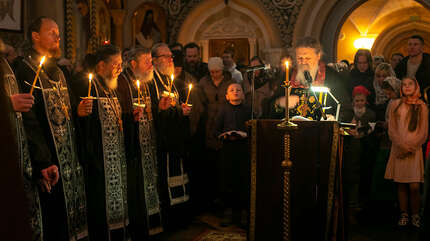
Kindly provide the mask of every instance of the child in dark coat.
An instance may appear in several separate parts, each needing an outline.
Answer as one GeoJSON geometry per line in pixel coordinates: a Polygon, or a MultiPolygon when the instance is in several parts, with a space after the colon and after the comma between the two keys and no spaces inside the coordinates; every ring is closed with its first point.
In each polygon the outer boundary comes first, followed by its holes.
{"type": "Polygon", "coordinates": [[[217,114],[214,134],[223,141],[223,146],[221,152],[221,157],[217,164],[218,174],[218,190],[227,207],[232,207],[232,215],[225,215],[221,224],[223,226],[227,226],[231,224],[242,226],[241,219],[242,211],[246,210],[248,202],[249,178],[249,160],[248,147],[247,130],[245,122],[250,119],[251,111],[249,107],[243,104],[244,96],[243,90],[240,84],[233,83],[227,88],[226,98],[228,102],[217,114]]]}

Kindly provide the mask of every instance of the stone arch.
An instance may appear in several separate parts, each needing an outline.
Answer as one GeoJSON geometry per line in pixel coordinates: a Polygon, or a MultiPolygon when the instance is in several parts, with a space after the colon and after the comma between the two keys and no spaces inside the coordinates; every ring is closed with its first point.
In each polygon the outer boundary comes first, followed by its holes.
{"type": "MultiPolygon", "coordinates": [[[[313,36],[320,40],[323,46],[325,54],[324,59],[330,62],[334,61],[337,55],[337,42],[340,30],[348,17],[354,10],[367,1],[365,0],[354,1],[350,0],[346,1],[326,0],[328,1],[318,1],[316,4],[310,1],[306,1],[302,7],[303,11],[300,12],[296,26],[295,26],[293,43],[294,42],[301,37],[306,36],[313,36]],[[332,30],[336,29],[336,31],[332,30]]],[[[426,8],[430,10],[430,0],[415,0],[426,8]]]]}
{"type": "Polygon", "coordinates": [[[234,0],[227,4],[219,1],[206,1],[202,2],[193,9],[183,21],[178,33],[177,41],[184,44],[189,42],[198,41],[203,48],[203,60],[206,60],[208,56],[208,40],[211,38],[217,38],[216,31],[222,31],[223,28],[227,28],[229,24],[237,24],[243,27],[232,29],[235,32],[230,36],[226,30],[218,36],[234,37],[240,37],[249,38],[251,49],[251,55],[256,54],[258,49],[267,51],[261,51],[257,54],[264,54],[271,57],[274,56],[279,58],[281,54],[283,43],[280,32],[277,28],[273,20],[261,7],[258,2],[254,1],[234,0]],[[230,19],[234,23],[227,23],[224,19],[230,19]]]}

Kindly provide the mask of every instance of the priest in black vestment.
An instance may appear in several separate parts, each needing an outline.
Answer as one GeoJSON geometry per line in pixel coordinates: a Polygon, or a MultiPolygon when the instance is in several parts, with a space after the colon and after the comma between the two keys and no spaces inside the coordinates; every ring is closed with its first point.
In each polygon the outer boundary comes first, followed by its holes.
{"type": "Polygon", "coordinates": [[[156,106],[152,105],[151,97],[151,93],[154,93],[152,59],[150,49],[144,48],[136,48],[129,51],[129,60],[124,70],[118,78],[118,90],[119,98],[124,117],[132,118],[134,123],[134,129],[129,131],[125,131],[125,143],[128,154],[133,157],[133,161],[128,161],[128,170],[129,182],[128,191],[134,195],[129,195],[129,208],[136,211],[130,213],[130,224],[136,238],[140,240],[147,235],[154,235],[163,231],[161,219],[161,209],[157,181],[157,151],[155,127],[154,123],[158,113],[156,106]]]}
{"type": "MultiPolygon", "coordinates": [[[[320,120],[322,115],[321,110],[318,108],[317,101],[325,102],[323,93],[316,92],[316,98],[309,89],[310,85],[315,86],[321,86],[328,87],[333,95],[341,104],[340,119],[344,118],[345,111],[351,109],[351,102],[347,90],[347,84],[336,71],[328,67],[321,61],[322,49],[320,44],[313,37],[304,37],[295,45],[296,69],[290,72],[291,93],[289,101],[290,117],[299,116],[314,120],[320,120]],[[305,70],[309,73],[311,78],[310,83],[305,77],[305,70]]],[[[272,98],[269,108],[271,109],[270,114],[271,118],[284,118],[285,96],[284,88],[280,88],[272,98]]],[[[328,96],[326,105],[332,108],[326,111],[327,114],[335,115],[337,106],[334,100],[328,96]]],[[[280,79],[280,83],[284,81],[280,79]]]]}
{"type": "Polygon", "coordinates": [[[55,62],[61,53],[59,46],[59,32],[58,27],[54,20],[46,17],[40,17],[30,24],[27,37],[31,40],[32,48],[27,50],[24,56],[17,58],[13,64],[15,75],[23,93],[29,93],[40,64],[43,55],[47,58],[41,69],[33,94],[35,103],[31,111],[23,113],[24,128],[27,135],[28,145],[33,171],[33,178],[38,179],[41,184],[40,201],[42,212],[43,230],[44,240],[78,240],[87,236],[86,202],[83,171],[78,161],[75,142],[73,100],[70,99],[68,84],[62,72],[55,62]]]}
{"type": "Polygon", "coordinates": [[[90,240],[104,241],[119,240],[127,240],[129,235],[126,230],[129,220],[127,193],[127,161],[131,159],[126,154],[124,138],[124,132],[133,126],[129,118],[123,118],[123,112],[118,99],[117,87],[118,83],[117,79],[122,70],[121,50],[114,45],[103,45],[96,52],[96,71],[91,81],[87,79],[75,80],[75,93],[84,100],[80,101],[84,107],[78,110],[79,122],[79,131],[82,143],[82,161],[86,174],[89,232],[90,240]],[[92,95],[94,99],[84,98],[92,95]]]}
{"type": "MultiPolygon", "coordinates": [[[[20,161],[12,164],[15,164],[19,167],[25,193],[27,199],[28,209],[26,210],[29,214],[32,231],[32,241],[42,240],[42,224],[39,195],[37,188],[37,183],[32,177],[32,168],[29,153],[26,135],[24,129],[22,116],[22,112],[29,112],[34,103],[34,97],[28,93],[20,93],[19,87],[14,74],[8,63],[7,59],[2,56],[0,58],[0,85],[5,91],[5,95],[10,103],[13,111],[4,116],[12,121],[12,128],[11,130],[15,135],[17,146],[16,150],[20,161]]],[[[4,44],[0,39],[0,45],[4,44]]],[[[11,158],[6,160],[11,161],[11,158]]]]}
{"type": "Polygon", "coordinates": [[[171,75],[174,71],[172,53],[166,44],[162,43],[153,46],[151,53],[153,58],[154,70],[153,86],[151,94],[152,105],[157,108],[155,120],[158,156],[157,154],[158,166],[160,195],[163,218],[164,225],[170,228],[176,227],[179,225],[186,225],[189,217],[186,213],[185,207],[187,206],[189,198],[189,181],[187,167],[188,154],[186,150],[186,141],[189,137],[189,116],[191,112],[191,107],[183,103],[179,103],[179,93],[173,81],[172,85],[171,75]]]}

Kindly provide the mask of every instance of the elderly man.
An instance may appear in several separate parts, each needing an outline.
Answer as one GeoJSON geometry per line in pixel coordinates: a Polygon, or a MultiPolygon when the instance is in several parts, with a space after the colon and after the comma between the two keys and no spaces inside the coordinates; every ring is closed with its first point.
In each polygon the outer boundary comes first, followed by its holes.
{"type": "MultiPolygon", "coordinates": [[[[336,71],[330,68],[327,68],[325,64],[320,61],[322,50],[320,44],[313,38],[309,37],[305,37],[298,41],[295,47],[296,64],[297,68],[291,72],[291,87],[292,85],[291,95],[289,100],[290,116],[300,116],[315,120],[320,120],[322,113],[317,107],[316,101],[317,101],[309,89],[309,85],[318,86],[324,86],[330,88],[332,93],[340,102],[342,107],[341,112],[341,120],[344,109],[351,109],[350,101],[346,91],[345,82],[341,79],[336,71]],[[311,77],[310,84],[305,77],[305,71],[308,71],[311,77]]],[[[327,114],[334,114],[336,109],[336,104],[328,96],[326,105],[334,107],[327,114]]],[[[285,97],[277,98],[276,105],[278,106],[285,107],[285,97]]],[[[278,93],[274,95],[279,97],[283,93],[278,93]]]]}
{"type": "Polygon", "coordinates": [[[430,54],[423,52],[424,44],[424,39],[419,35],[415,35],[410,37],[407,47],[408,55],[399,63],[395,69],[396,74],[399,79],[403,79],[405,77],[411,77],[417,79],[420,86],[421,92],[423,93],[425,89],[430,85],[430,78],[429,80],[430,72],[430,54]]]}
{"type": "Polygon", "coordinates": [[[136,240],[144,240],[147,235],[153,235],[162,232],[160,200],[159,200],[157,180],[157,168],[156,135],[154,118],[158,113],[151,100],[154,96],[153,73],[152,59],[150,49],[144,48],[136,48],[129,51],[129,60],[124,70],[118,78],[118,91],[121,107],[123,111],[123,118],[133,119],[130,121],[135,123],[134,129],[129,130],[125,129],[126,150],[129,157],[128,166],[129,186],[128,184],[129,197],[129,208],[136,211],[130,213],[130,221],[133,239],[136,240]]]}
{"type": "Polygon", "coordinates": [[[198,82],[205,76],[209,73],[207,63],[205,63],[201,61],[200,52],[200,48],[196,43],[190,42],[192,43],[189,43],[184,46],[185,59],[185,63],[184,70],[192,74],[197,81],[198,82]]]}
{"type": "Polygon", "coordinates": [[[56,63],[56,59],[62,54],[59,45],[60,36],[58,26],[54,20],[46,17],[40,17],[30,24],[28,32],[28,39],[31,40],[32,46],[23,57],[18,57],[13,64],[15,75],[22,92],[28,93],[32,87],[30,82],[35,79],[37,70],[43,55],[46,59],[38,78],[38,85],[34,90],[34,105],[29,112],[22,113],[28,142],[30,158],[32,162],[34,178],[40,180],[42,191],[40,195],[43,225],[44,240],[67,240],[83,238],[87,236],[87,228],[85,194],[83,171],[78,161],[76,147],[74,127],[74,102],[69,96],[68,84],[61,70],[56,63]]]}
{"type": "Polygon", "coordinates": [[[188,155],[185,144],[189,137],[189,116],[191,112],[191,107],[183,103],[179,105],[179,94],[174,82],[170,77],[174,73],[174,68],[172,54],[167,45],[162,42],[153,46],[152,50],[152,54],[154,69],[154,76],[152,92],[152,105],[158,108],[154,117],[157,130],[158,160],[158,166],[160,190],[160,194],[163,216],[163,221],[167,228],[172,228],[179,225],[183,225],[187,223],[186,207],[189,199],[189,181],[187,168],[184,164],[184,161],[188,155]]]}
{"type": "Polygon", "coordinates": [[[81,140],[83,144],[82,159],[86,173],[89,222],[90,239],[103,241],[114,240],[126,240],[126,234],[125,229],[128,223],[127,190],[127,168],[124,138],[124,130],[129,129],[131,124],[126,120],[122,118],[123,111],[119,103],[117,90],[118,82],[118,77],[121,72],[122,59],[120,49],[112,45],[105,45],[96,50],[96,72],[89,89],[88,84],[82,85],[83,89],[77,93],[81,97],[88,97],[88,90],[91,96],[96,96],[97,100],[84,99],[85,108],[79,109],[81,140]]]}

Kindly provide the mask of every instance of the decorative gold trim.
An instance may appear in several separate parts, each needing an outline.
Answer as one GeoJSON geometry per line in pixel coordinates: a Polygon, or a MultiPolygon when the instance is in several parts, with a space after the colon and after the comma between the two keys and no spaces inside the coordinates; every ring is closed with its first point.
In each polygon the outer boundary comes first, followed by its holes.
{"type": "Polygon", "coordinates": [[[334,196],[335,184],[336,176],[335,178],[336,168],[337,158],[339,139],[339,124],[336,122],[334,122],[333,127],[333,133],[332,146],[330,162],[329,171],[328,189],[327,206],[327,220],[325,234],[325,240],[329,240],[329,236],[328,238],[331,222],[334,196]]]}
{"type": "Polygon", "coordinates": [[[257,180],[256,182],[257,176],[257,120],[251,120],[247,122],[247,126],[251,128],[251,154],[250,187],[250,202],[249,225],[249,241],[255,241],[255,236],[256,214],[256,186],[257,180]]]}
{"type": "Polygon", "coordinates": [[[65,42],[65,57],[73,62],[75,62],[76,54],[76,41],[75,30],[76,24],[75,19],[73,13],[74,5],[73,0],[66,0],[66,11],[65,42]]]}
{"type": "Polygon", "coordinates": [[[293,163],[290,159],[290,134],[287,130],[284,135],[284,161],[282,161],[281,166],[284,170],[283,177],[283,211],[282,215],[283,223],[283,241],[287,241],[291,240],[291,232],[290,234],[291,229],[290,202],[290,187],[291,171],[293,163]]]}
{"type": "Polygon", "coordinates": [[[97,23],[97,0],[88,0],[90,12],[90,33],[91,33],[88,45],[88,49],[89,53],[94,53],[98,47],[97,23]]]}

